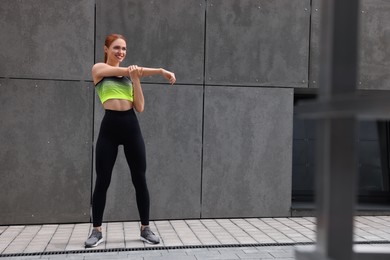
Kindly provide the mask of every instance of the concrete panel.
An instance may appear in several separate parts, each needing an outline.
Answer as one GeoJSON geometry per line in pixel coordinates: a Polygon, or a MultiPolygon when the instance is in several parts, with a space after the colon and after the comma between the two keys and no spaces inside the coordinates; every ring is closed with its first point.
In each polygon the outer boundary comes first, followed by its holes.
{"type": "MultiPolygon", "coordinates": [[[[145,100],[145,111],[137,115],[140,123],[146,145],[147,161],[147,177],[151,199],[151,219],[167,219],[200,218],[201,167],[203,90],[202,86],[192,86],[176,85],[172,86],[152,84],[143,84],[145,100]]],[[[131,181],[130,174],[125,157],[121,146],[114,169],[112,180],[107,197],[107,204],[103,221],[132,220],[139,220],[135,199],[135,192],[131,181]]],[[[104,111],[101,106],[97,104],[95,112],[95,136],[97,136],[104,111]]]]}
{"type": "Polygon", "coordinates": [[[307,87],[308,72],[309,46],[310,0],[300,0],[286,1],[282,0],[268,1],[246,0],[209,0],[207,5],[206,48],[206,83],[222,85],[251,85],[274,86],[307,87]]]}
{"type": "Polygon", "coordinates": [[[361,45],[360,56],[361,60],[359,70],[360,70],[359,87],[361,89],[379,89],[390,90],[390,14],[390,2],[386,0],[362,0],[361,17],[361,45]]]}
{"type": "Polygon", "coordinates": [[[0,63],[0,77],[36,78],[59,79],[82,79],[86,80],[91,78],[90,69],[94,61],[94,0],[50,0],[19,1],[11,0],[2,0],[0,7],[0,34],[3,38],[0,42],[0,60],[5,61],[0,63]]]}
{"type": "MultiPolygon", "coordinates": [[[[203,83],[204,59],[204,32],[205,10],[205,2],[197,0],[189,0],[185,1],[179,0],[149,1],[129,0],[97,0],[97,13],[96,24],[97,28],[96,57],[96,61],[103,61],[104,54],[103,49],[105,37],[109,34],[114,33],[118,33],[122,34],[126,37],[128,46],[127,57],[123,63],[127,66],[133,64],[149,67],[162,67],[175,72],[178,83],[182,83],[199,84],[203,83]]],[[[157,83],[165,82],[162,78],[158,77],[148,78],[144,78],[143,81],[157,83]]]]}
{"type": "MultiPolygon", "coordinates": [[[[359,70],[358,89],[390,90],[390,47],[390,16],[390,3],[386,0],[363,0],[360,4],[360,33],[359,70]]],[[[321,0],[313,0],[311,35],[310,58],[310,87],[318,87],[319,70],[320,30],[321,0]]]]}
{"type": "Polygon", "coordinates": [[[11,224],[80,222],[89,221],[90,215],[89,209],[91,188],[92,137],[93,93],[91,83],[57,81],[21,80],[0,79],[0,107],[1,115],[0,138],[0,160],[2,181],[0,183],[0,225],[11,224]]]}
{"type": "Polygon", "coordinates": [[[309,87],[318,88],[319,84],[319,68],[320,56],[319,58],[320,52],[320,37],[321,3],[322,0],[312,0],[311,19],[311,26],[310,31],[311,29],[310,40],[310,55],[309,78],[309,87]]]}
{"type": "Polygon", "coordinates": [[[206,87],[204,121],[204,143],[202,189],[202,217],[206,218],[223,217],[246,217],[289,216],[291,201],[292,142],[293,102],[293,89],[268,88],[214,87],[206,87]]]}

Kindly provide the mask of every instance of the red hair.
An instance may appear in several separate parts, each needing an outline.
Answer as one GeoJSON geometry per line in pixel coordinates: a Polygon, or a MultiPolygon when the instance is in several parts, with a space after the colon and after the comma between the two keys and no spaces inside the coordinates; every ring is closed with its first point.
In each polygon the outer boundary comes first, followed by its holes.
{"type": "MultiPolygon", "coordinates": [[[[110,46],[115,40],[120,39],[124,40],[126,43],[126,40],[124,36],[119,34],[111,34],[107,36],[105,40],[105,45],[108,49],[110,46]]],[[[104,61],[106,64],[107,58],[107,53],[105,53],[104,56],[104,61]]]]}

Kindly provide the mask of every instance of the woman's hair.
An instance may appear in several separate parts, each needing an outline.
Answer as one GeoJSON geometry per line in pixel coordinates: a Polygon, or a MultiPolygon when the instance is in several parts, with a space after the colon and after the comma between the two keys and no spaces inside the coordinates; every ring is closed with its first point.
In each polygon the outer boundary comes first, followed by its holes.
{"type": "MultiPolygon", "coordinates": [[[[108,49],[112,43],[113,42],[118,39],[123,39],[126,43],[126,40],[124,36],[119,34],[111,34],[107,36],[105,40],[105,45],[108,49]]],[[[104,56],[104,62],[108,61],[107,60],[107,53],[105,53],[104,56]]]]}

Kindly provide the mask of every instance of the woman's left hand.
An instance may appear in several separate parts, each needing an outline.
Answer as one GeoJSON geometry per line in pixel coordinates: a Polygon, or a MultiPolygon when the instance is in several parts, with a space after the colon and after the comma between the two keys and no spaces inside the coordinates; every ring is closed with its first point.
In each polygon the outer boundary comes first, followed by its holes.
{"type": "Polygon", "coordinates": [[[137,80],[139,80],[139,69],[137,65],[131,65],[128,67],[129,75],[132,81],[137,80]]]}
{"type": "Polygon", "coordinates": [[[162,71],[163,78],[164,77],[168,80],[171,85],[173,85],[176,81],[175,74],[172,72],[168,71],[164,69],[162,71]]]}

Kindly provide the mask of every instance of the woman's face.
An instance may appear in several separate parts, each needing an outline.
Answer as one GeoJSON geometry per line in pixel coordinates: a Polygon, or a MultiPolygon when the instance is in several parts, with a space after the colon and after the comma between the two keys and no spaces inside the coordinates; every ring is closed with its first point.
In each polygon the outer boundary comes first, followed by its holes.
{"type": "Polygon", "coordinates": [[[115,42],[114,40],[108,49],[105,45],[105,50],[107,54],[107,61],[113,63],[122,62],[126,55],[126,42],[122,39],[116,39],[115,42]]]}

